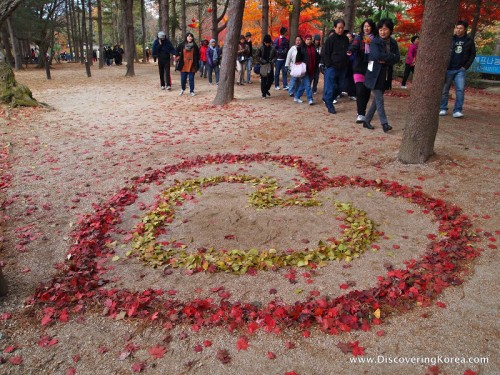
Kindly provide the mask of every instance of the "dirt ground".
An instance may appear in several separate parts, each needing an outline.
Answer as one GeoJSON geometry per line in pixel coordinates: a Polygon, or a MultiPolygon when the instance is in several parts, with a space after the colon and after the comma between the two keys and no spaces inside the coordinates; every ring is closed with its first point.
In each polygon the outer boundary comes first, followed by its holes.
{"type": "Polygon", "coordinates": [[[335,115],[329,115],[321,102],[322,89],[315,98],[317,105],[297,104],[283,91],[272,90],[270,99],[262,100],[257,76],[252,85],[235,86],[235,101],[223,108],[211,106],[217,87],[196,76],[196,96],[179,95],[180,77],[173,72],[173,91],[160,91],[156,65],[136,65],[136,77],[124,78],[125,67],[92,68],[92,78],[87,78],[81,64],[55,64],[50,82],[41,71],[32,68],[16,73],[17,80],[31,87],[34,97],[51,108],[23,109],[0,108],[0,132],[3,180],[0,243],[3,272],[9,283],[9,296],[0,299],[0,372],[10,374],[127,374],[140,371],[155,374],[499,374],[499,257],[496,243],[500,237],[499,198],[500,143],[499,92],[467,90],[463,119],[441,117],[435,147],[436,154],[426,165],[404,165],[396,161],[409,99],[398,83],[386,100],[386,109],[393,131],[383,134],[377,116],[372,123],[377,128],[372,132],[355,123],[356,102],[341,98],[335,115]],[[344,176],[395,181],[459,207],[471,219],[482,254],[467,266],[471,269],[460,285],[447,287],[428,307],[416,307],[408,311],[382,311],[382,323],[366,331],[356,330],[330,335],[313,326],[306,333],[296,326],[282,327],[279,333],[249,332],[244,325],[231,332],[225,326],[196,328],[182,321],[169,329],[147,319],[119,314],[111,318],[102,304],[82,299],[82,312],[69,315],[68,322],[41,323],[48,304],[27,305],[41,283],[49,283],[63,262],[72,263],[70,251],[76,245],[74,233],[89,223],[89,214],[109,203],[120,190],[139,180],[136,200],[125,207],[110,237],[116,258],[104,257],[98,261],[107,266],[108,289],[139,291],[161,289],[181,301],[221,296],[223,290],[230,302],[243,301],[259,306],[276,301],[289,305],[317,294],[333,299],[354,290],[366,290],[376,285],[379,276],[387,274],[387,267],[404,268],[407,261],[423,257],[431,237],[441,235],[437,224],[418,205],[369,188],[339,186],[324,189],[315,196],[322,206],[309,207],[289,206],[257,210],[247,202],[256,185],[226,183],[208,187],[180,207],[157,240],[183,244],[189,254],[200,247],[222,249],[303,249],[340,234],[344,216],[335,209],[332,201],[347,202],[366,213],[382,234],[372,247],[350,262],[331,262],[317,269],[299,268],[292,284],[289,267],[240,275],[228,272],[194,273],[181,269],[154,268],[126,255],[131,249],[131,230],[149,213],[157,208],[160,194],[179,181],[220,176],[244,175],[275,178],[281,195],[306,181],[298,169],[272,160],[231,163],[205,163],[170,173],[151,183],[140,179],[148,173],[207,155],[292,155],[314,165],[329,177],[344,176]],[[365,355],[343,354],[342,348],[357,341],[365,355]]]}

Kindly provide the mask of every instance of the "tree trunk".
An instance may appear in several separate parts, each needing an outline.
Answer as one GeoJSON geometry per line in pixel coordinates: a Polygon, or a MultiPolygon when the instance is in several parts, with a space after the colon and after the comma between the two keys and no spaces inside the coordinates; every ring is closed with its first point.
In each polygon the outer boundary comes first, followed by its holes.
{"type": "Polygon", "coordinates": [[[173,43],[175,43],[176,28],[177,20],[176,1],[174,0],[172,0],[172,10],[174,22],[173,21],[170,25],[171,30],[170,34],[170,38],[173,43]]]}
{"type": "Polygon", "coordinates": [[[135,45],[134,31],[133,14],[133,0],[121,0],[122,7],[123,11],[123,16],[125,45],[127,65],[126,76],[130,77],[135,75],[134,65],[135,45]]]}
{"type": "Polygon", "coordinates": [[[442,1],[426,1],[425,5],[418,53],[419,57],[415,70],[407,118],[399,153],[399,160],[403,163],[413,164],[424,163],[434,152],[434,145],[439,123],[439,107],[446,70],[450,55],[442,51],[448,51],[454,23],[457,15],[459,0],[444,0],[442,1]]]}
{"type": "Polygon", "coordinates": [[[93,65],[93,26],[92,5],[92,0],[88,0],[88,19],[89,25],[88,30],[88,34],[86,38],[88,46],[88,51],[90,51],[90,62],[89,60],[90,65],[93,65]]]}
{"type": "Polygon", "coordinates": [[[187,31],[187,25],[186,4],[186,0],[181,0],[181,29],[182,37],[185,38],[187,31]]]}
{"type": "Polygon", "coordinates": [[[291,12],[290,13],[290,23],[289,28],[290,41],[293,43],[298,35],[299,35],[299,23],[301,8],[301,1],[299,0],[293,0],[293,8],[291,12]]]}
{"type": "Polygon", "coordinates": [[[145,13],[145,0],[141,0],[141,17],[142,37],[142,49],[143,51],[142,62],[145,63],[147,62],[146,53],[146,32],[145,13]]]}
{"type": "Polygon", "coordinates": [[[345,29],[350,31],[353,32],[354,30],[355,22],[356,4],[356,0],[348,0],[345,2],[344,15],[345,25],[345,29]]]}
{"type": "Polygon", "coordinates": [[[15,30],[14,29],[11,21],[10,18],[7,18],[7,24],[9,31],[12,48],[14,56],[15,66],[15,70],[17,71],[22,69],[22,63],[23,59],[18,40],[15,34],[15,30]]]}
{"type": "Polygon", "coordinates": [[[103,40],[102,19],[102,0],[97,0],[97,13],[98,18],[97,23],[98,30],[99,48],[99,69],[102,69],[104,66],[104,55],[103,40]]]}
{"type": "Polygon", "coordinates": [[[164,31],[168,37],[169,35],[169,1],[167,0],[159,0],[159,6],[160,26],[160,30],[164,31]]]}
{"type": "Polygon", "coordinates": [[[198,3],[198,18],[199,22],[198,33],[198,39],[200,42],[201,45],[202,35],[202,27],[203,21],[202,23],[203,11],[203,5],[200,1],[200,3],[198,3]]]}
{"type": "Polygon", "coordinates": [[[2,0],[0,3],[0,27],[2,24],[12,13],[24,0],[2,0]]]}
{"type": "MultiPolygon", "coordinates": [[[[10,43],[9,34],[6,28],[2,28],[1,30],[2,38],[2,45],[5,51],[6,55],[6,61],[9,65],[14,66],[15,66],[15,59],[12,53],[11,45],[10,43]]],[[[21,63],[21,68],[22,66],[22,61],[21,63]]]]}
{"type": "Polygon", "coordinates": [[[237,49],[238,41],[241,31],[245,4],[245,0],[232,0],[227,12],[228,12],[228,24],[224,47],[224,52],[222,55],[222,60],[220,78],[220,82],[218,87],[216,96],[213,103],[216,105],[224,105],[230,103],[234,96],[235,65],[237,53],[237,49]]]}
{"type": "Polygon", "coordinates": [[[5,63],[0,63],[0,102],[10,105],[14,107],[21,106],[38,106],[39,104],[33,97],[29,88],[19,83],[15,80],[15,76],[11,66],[5,63]]]}
{"type": "Polygon", "coordinates": [[[76,62],[79,57],[79,49],[78,42],[79,38],[78,33],[76,17],[77,18],[75,7],[74,0],[70,0],[70,14],[72,33],[73,50],[73,54],[71,56],[71,60],[76,62]],[[73,59],[73,55],[74,53],[74,57],[73,59]]]}
{"type": "MultiPolygon", "coordinates": [[[[91,72],[90,68],[92,57],[91,51],[89,49],[89,40],[86,25],[85,4],[85,0],[81,0],[82,2],[82,27],[81,25],[82,31],[82,54],[83,56],[83,51],[85,51],[84,61],[86,70],[87,77],[91,77],[91,72]],[[85,50],[84,47],[84,42],[85,44],[85,50]]],[[[89,2],[92,0],[88,0],[89,2]]]]}
{"type": "Polygon", "coordinates": [[[67,40],[69,47],[70,52],[70,56],[72,56],[73,50],[73,45],[72,40],[73,40],[71,23],[70,20],[70,14],[69,1],[65,1],[66,24],[67,36],[67,40]]]}
{"type": "Polygon", "coordinates": [[[471,28],[470,37],[474,40],[476,34],[479,21],[480,17],[480,13],[482,4],[482,0],[476,0],[474,14],[474,16],[471,28]]]}
{"type": "Polygon", "coordinates": [[[268,35],[269,27],[269,0],[262,0],[262,16],[261,20],[262,34],[262,39],[267,33],[268,35]]]}
{"type": "Polygon", "coordinates": [[[218,26],[218,15],[217,17],[218,7],[217,0],[212,0],[212,5],[211,3],[212,11],[211,16],[212,30],[211,35],[212,33],[212,38],[216,40],[216,44],[218,44],[218,30],[217,32],[218,26]]]}

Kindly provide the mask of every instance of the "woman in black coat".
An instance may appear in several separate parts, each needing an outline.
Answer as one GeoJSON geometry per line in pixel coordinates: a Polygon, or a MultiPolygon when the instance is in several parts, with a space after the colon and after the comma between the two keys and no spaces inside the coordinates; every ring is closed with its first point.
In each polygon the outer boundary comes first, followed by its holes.
{"type": "Polygon", "coordinates": [[[393,66],[400,61],[400,55],[397,42],[391,36],[394,26],[393,20],[387,18],[379,21],[377,25],[379,35],[371,43],[369,59],[365,80],[365,84],[368,89],[372,90],[374,98],[366,115],[363,126],[368,129],[375,129],[370,123],[376,111],[377,111],[384,133],[392,129],[388,122],[384,106],[384,91],[392,88],[393,66]]]}

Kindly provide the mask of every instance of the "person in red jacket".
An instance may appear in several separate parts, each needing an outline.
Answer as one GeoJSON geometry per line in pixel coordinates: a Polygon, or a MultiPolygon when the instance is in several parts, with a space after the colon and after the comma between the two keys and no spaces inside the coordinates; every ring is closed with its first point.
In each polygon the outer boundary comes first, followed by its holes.
{"type": "Polygon", "coordinates": [[[206,78],[207,76],[207,60],[206,53],[209,45],[208,40],[204,40],[201,42],[200,51],[200,59],[199,64],[200,68],[199,69],[200,73],[200,77],[206,78]]]}

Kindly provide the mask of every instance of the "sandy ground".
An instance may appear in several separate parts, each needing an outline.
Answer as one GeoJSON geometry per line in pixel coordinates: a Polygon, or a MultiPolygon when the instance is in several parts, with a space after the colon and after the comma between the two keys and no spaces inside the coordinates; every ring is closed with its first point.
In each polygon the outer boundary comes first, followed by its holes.
{"type": "MultiPolygon", "coordinates": [[[[384,135],[375,117],[373,132],[355,124],[355,103],[343,98],[337,106],[338,115],[328,115],[323,105],[295,104],[284,91],[273,91],[270,100],[261,100],[257,76],[252,85],[235,86],[235,101],[223,108],[211,106],[217,87],[196,76],[196,97],[179,96],[179,75],[174,73],[173,92],[160,91],[156,65],[136,65],[136,78],[124,78],[125,67],[92,68],[92,78],[87,78],[81,65],[56,65],[49,82],[42,71],[31,69],[16,74],[17,79],[31,88],[35,97],[53,109],[0,109],[0,140],[10,167],[1,172],[12,177],[11,185],[2,192],[2,269],[9,283],[9,295],[0,300],[0,371],[6,374],[132,374],[134,364],[143,363],[143,372],[153,374],[347,374],[464,374],[468,369],[478,374],[500,374],[498,309],[499,293],[498,252],[495,245],[500,233],[498,180],[500,164],[499,93],[467,91],[464,120],[442,116],[435,146],[436,155],[425,165],[401,165],[397,159],[409,98],[388,95],[385,106],[394,131],[384,135]],[[366,331],[328,335],[313,327],[309,338],[293,327],[276,334],[260,330],[250,335],[245,329],[229,332],[225,327],[194,329],[181,323],[169,331],[141,319],[110,319],[99,308],[71,316],[69,322],[41,326],[42,307],[24,305],[40,283],[49,281],[55,273],[54,265],[65,261],[78,221],[135,179],[154,170],[202,155],[219,153],[293,155],[320,166],[330,176],[360,176],[367,179],[389,179],[413,187],[461,207],[482,240],[475,245],[484,250],[462,285],[448,288],[428,307],[384,316],[383,324],[366,331]],[[366,355],[343,354],[336,344],[358,341],[366,355]],[[162,358],[154,359],[148,350],[159,345],[168,349],[162,358]],[[238,350],[236,344],[242,335],[248,336],[248,350],[238,350]],[[222,364],[220,350],[227,350],[230,362],[222,364]],[[372,359],[375,363],[354,363],[353,358],[372,359]],[[58,341],[43,345],[39,341],[45,336],[58,341]]],[[[304,182],[297,170],[272,163],[255,163],[210,165],[169,175],[165,180],[142,189],[136,202],[124,210],[120,230],[113,234],[121,260],[114,262],[108,259],[110,287],[139,291],[149,288],[175,291],[178,300],[209,297],[222,285],[232,301],[266,303],[277,298],[286,303],[305,300],[312,291],[335,298],[345,292],[339,285],[349,283],[348,291],[373,287],[389,263],[396,267],[423,255],[430,234],[440,235],[436,224],[414,204],[361,188],[328,188],[317,195],[321,207],[280,207],[259,211],[249,206],[247,200],[254,187],[247,184],[222,184],[205,189],[202,195],[182,205],[160,239],[184,242],[188,251],[211,246],[222,249],[299,249],[330,237],[339,237],[342,217],[333,206],[332,201],[348,202],[365,211],[385,235],[377,240],[380,251],[368,250],[349,264],[333,262],[305,276],[311,270],[299,270],[295,285],[286,278],[287,269],[249,274],[165,272],[124,256],[131,246],[126,237],[143,216],[155,207],[157,195],[179,180],[237,174],[276,178],[283,191],[304,182]]],[[[395,95],[407,93],[395,88],[395,95]]],[[[321,89],[315,100],[320,103],[321,89]]]]}

